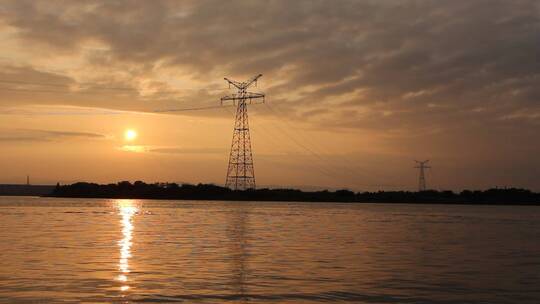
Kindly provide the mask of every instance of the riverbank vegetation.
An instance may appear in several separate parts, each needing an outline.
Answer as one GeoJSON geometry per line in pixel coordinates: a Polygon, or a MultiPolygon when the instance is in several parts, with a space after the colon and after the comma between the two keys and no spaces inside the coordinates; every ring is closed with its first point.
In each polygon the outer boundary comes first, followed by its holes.
{"type": "Polygon", "coordinates": [[[355,192],[347,190],[327,191],[303,191],[295,189],[261,189],[241,191],[234,191],[227,188],[211,184],[202,184],[194,185],[190,184],[160,183],[149,184],[139,181],[133,183],[124,181],[114,184],[108,184],[104,185],[82,182],[69,185],[57,185],[54,190],[49,196],[58,197],[105,198],[146,199],[213,200],[260,201],[294,201],[317,202],[350,202],[367,203],[371,202],[392,203],[443,203],[466,204],[501,204],[524,205],[540,205],[540,194],[525,189],[507,188],[498,188],[481,191],[464,190],[458,193],[451,191],[441,191],[431,190],[419,192],[399,191],[355,192]]]}

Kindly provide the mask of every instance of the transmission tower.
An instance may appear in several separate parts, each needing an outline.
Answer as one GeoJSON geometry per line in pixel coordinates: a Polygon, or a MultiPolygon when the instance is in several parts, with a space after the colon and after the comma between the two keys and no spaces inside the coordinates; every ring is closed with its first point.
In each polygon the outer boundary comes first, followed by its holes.
{"type": "Polygon", "coordinates": [[[417,164],[417,166],[413,167],[419,169],[419,182],[418,187],[419,191],[425,191],[426,189],[425,170],[431,168],[431,167],[426,165],[429,161],[430,160],[420,161],[415,160],[415,161],[417,164]]]}
{"type": "Polygon", "coordinates": [[[231,85],[237,89],[237,93],[225,96],[221,98],[221,105],[225,102],[232,102],[232,104],[237,106],[236,112],[236,116],[230,153],[225,186],[235,190],[255,189],[256,186],[255,181],[254,169],[250,138],[247,105],[257,101],[260,98],[264,104],[264,99],[265,95],[261,93],[248,92],[247,88],[257,84],[257,80],[263,75],[260,74],[244,82],[238,82],[224,78],[228,83],[230,89],[231,85]]]}

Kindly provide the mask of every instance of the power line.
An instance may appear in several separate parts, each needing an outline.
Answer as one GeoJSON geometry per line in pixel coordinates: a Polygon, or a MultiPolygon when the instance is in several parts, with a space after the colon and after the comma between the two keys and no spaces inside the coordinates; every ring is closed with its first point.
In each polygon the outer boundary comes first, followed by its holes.
{"type": "MultiPolygon", "coordinates": [[[[277,119],[279,119],[288,128],[284,129],[279,125],[275,125],[275,129],[281,131],[288,137],[298,146],[324,163],[330,161],[321,154],[329,154],[328,151],[320,153],[319,149],[309,142],[305,137],[301,137],[302,140],[295,138],[289,131],[297,129],[286,120],[282,118],[286,116],[286,114],[272,107],[267,103],[265,103],[267,109],[271,111],[277,119]]],[[[361,174],[367,177],[373,178],[374,175],[378,175],[379,178],[386,180],[389,178],[376,173],[372,171],[367,173],[365,168],[361,171],[354,170],[350,165],[354,162],[343,155],[335,154],[331,156],[340,159],[347,165],[339,170],[329,163],[326,170],[336,173],[341,176],[344,174],[352,178],[356,177],[357,175],[361,174]]],[[[383,183],[380,183],[376,186],[389,186],[383,183]]],[[[368,186],[372,187],[373,185],[362,185],[362,186],[368,186]]],[[[358,186],[361,186],[360,184],[354,183],[358,186]]]]}
{"type": "MultiPolygon", "coordinates": [[[[319,153],[298,139],[286,130],[279,125],[275,124],[273,129],[277,130],[290,139],[290,141],[313,157],[315,158],[315,162],[311,162],[308,164],[315,167],[319,171],[329,177],[336,179],[342,180],[343,176],[341,171],[339,171],[331,165],[327,165],[327,160],[319,153]]],[[[294,130],[294,127],[289,127],[288,130],[294,130]]],[[[355,182],[352,182],[357,186],[361,186],[355,182]]],[[[284,142],[280,142],[281,145],[284,142]]]]}
{"type": "MultiPolygon", "coordinates": [[[[319,172],[332,181],[338,180],[342,180],[343,176],[339,176],[330,170],[326,167],[325,167],[323,163],[315,161],[309,161],[304,164],[319,172]]],[[[258,123],[255,119],[254,123],[258,127],[252,130],[257,133],[257,128],[260,128],[259,131],[264,131],[260,133],[264,133],[263,135],[266,139],[270,139],[274,148],[282,147],[284,142],[279,136],[274,134],[267,128],[263,126],[265,125],[258,123]]],[[[288,156],[295,156],[295,155],[285,150],[281,150],[288,156]]],[[[233,113],[227,109],[228,113],[232,115],[233,113]]],[[[288,138],[291,135],[285,134],[288,138]]],[[[310,156],[314,155],[308,154],[310,156]]],[[[283,132],[283,130],[279,130],[283,132]]]]}
{"type": "MultiPolygon", "coordinates": [[[[272,145],[276,148],[282,147],[283,141],[277,136],[273,134],[270,130],[266,128],[263,124],[257,123],[257,121],[254,121],[255,125],[258,127],[252,130],[257,131],[257,128],[261,128],[259,130],[259,131],[263,131],[264,135],[265,138],[270,139],[271,142],[272,140],[272,145]]],[[[307,164],[318,171],[319,171],[325,175],[326,176],[335,179],[336,177],[337,176],[333,175],[326,170],[320,167],[316,166],[316,162],[308,162],[307,164]]],[[[289,156],[293,156],[295,155],[285,150],[281,150],[287,155],[289,156]]]]}
{"type": "Polygon", "coordinates": [[[177,112],[194,111],[205,110],[210,109],[214,109],[226,107],[232,107],[231,105],[227,105],[223,106],[218,105],[216,106],[199,107],[187,108],[172,109],[156,110],[152,112],[159,113],[177,112]]]}
{"type": "MultiPolygon", "coordinates": [[[[278,125],[276,125],[276,129],[282,132],[286,136],[295,144],[299,147],[318,159],[323,162],[327,162],[327,160],[318,152],[313,148],[309,148],[307,142],[302,144],[302,140],[296,138],[290,133],[286,130],[294,130],[295,128],[293,127],[279,115],[275,116],[281,121],[288,125],[287,129],[280,128],[282,127],[278,125]]],[[[267,108],[275,113],[276,115],[277,113],[273,111],[273,109],[268,106],[267,108]]],[[[334,170],[334,168],[330,168],[330,172],[334,170]]]]}
{"type": "MultiPolygon", "coordinates": [[[[11,84],[29,85],[36,86],[45,86],[72,89],[70,88],[77,87],[87,90],[107,90],[130,91],[137,91],[136,87],[109,87],[105,86],[101,83],[94,83],[88,82],[67,84],[63,84],[47,82],[28,81],[22,80],[16,80],[0,79],[0,83],[11,84]]],[[[223,88],[203,87],[172,87],[173,91],[161,91],[161,93],[176,93],[177,91],[190,90],[220,91],[227,90],[229,88],[221,87],[223,88]]],[[[4,89],[15,89],[19,90],[21,88],[1,88],[4,89]]],[[[26,90],[33,91],[32,89],[28,89],[26,90]]],[[[63,92],[62,90],[57,92],[63,92]]],[[[35,90],[38,92],[40,90],[35,90]]]]}

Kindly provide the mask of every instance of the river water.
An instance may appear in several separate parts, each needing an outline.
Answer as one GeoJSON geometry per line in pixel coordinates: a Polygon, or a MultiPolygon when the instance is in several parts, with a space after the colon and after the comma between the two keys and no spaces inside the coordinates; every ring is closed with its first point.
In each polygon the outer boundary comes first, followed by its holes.
{"type": "Polygon", "coordinates": [[[135,200],[65,199],[23,197],[0,197],[0,303],[106,302],[129,303],[179,302],[192,303],[307,303],[330,302],[372,303],[540,303],[540,207],[310,203],[169,201],[135,200]]]}

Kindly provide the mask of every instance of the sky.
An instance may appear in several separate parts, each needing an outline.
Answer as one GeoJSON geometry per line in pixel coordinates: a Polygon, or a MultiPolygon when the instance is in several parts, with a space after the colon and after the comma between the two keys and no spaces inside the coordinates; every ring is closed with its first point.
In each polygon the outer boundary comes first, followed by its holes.
{"type": "Polygon", "coordinates": [[[124,180],[153,182],[224,183],[234,120],[234,107],[220,107],[220,97],[232,93],[223,77],[241,81],[263,74],[253,91],[266,93],[266,103],[248,106],[257,186],[375,190],[415,190],[419,182],[414,160],[430,160],[431,169],[427,171],[427,188],[443,190],[480,189],[495,187],[521,187],[540,191],[540,2],[531,0],[349,1],[42,1],[0,1],[0,146],[2,150],[0,183],[25,183],[27,173],[34,184],[70,183],[80,181],[106,183],[124,180]],[[126,139],[127,129],[136,132],[136,138],[126,139]],[[186,111],[162,112],[173,109],[186,111]]]}

